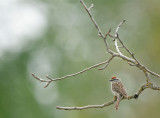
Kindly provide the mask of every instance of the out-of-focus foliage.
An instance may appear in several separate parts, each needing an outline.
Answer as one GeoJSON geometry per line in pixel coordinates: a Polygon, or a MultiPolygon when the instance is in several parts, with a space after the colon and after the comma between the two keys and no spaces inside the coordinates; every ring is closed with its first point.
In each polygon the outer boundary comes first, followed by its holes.
{"type": "MultiPolygon", "coordinates": [[[[108,80],[112,75],[116,75],[121,78],[127,89],[129,95],[134,94],[145,80],[144,75],[136,67],[131,67],[125,62],[119,59],[114,60],[105,70],[101,71],[94,69],[78,76],[53,83],[46,89],[43,88],[44,84],[39,82],[32,77],[30,73],[34,73],[41,77],[44,77],[48,74],[53,77],[58,77],[76,72],[81,70],[84,68],[105,60],[110,56],[105,51],[105,47],[103,41],[98,37],[97,32],[94,26],[83,7],[78,0],[2,0],[0,3],[0,83],[0,118],[84,118],[95,118],[99,117],[104,118],[114,118],[118,117],[129,118],[138,118],[143,117],[148,118],[152,117],[159,118],[160,114],[160,105],[159,101],[160,97],[159,91],[146,90],[144,93],[142,93],[138,100],[125,101],[121,102],[119,110],[115,111],[113,105],[102,109],[93,109],[81,111],[68,111],[58,110],[54,107],[58,106],[82,106],[90,104],[101,104],[108,101],[113,98],[113,96],[110,90],[110,84],[108,80]]],[[[112,28],[112,34],[117,26],[124,18],[127,21],[120,30],[120,37],[127,46],[141,62],[152,70],[159,73],[160,57],[160,1],[158,0],[83,0],[89,7],[92,2],[95,5],[91,12],[104,33],[110,28],[112,28]]],[[[152,81],[160,85],[160,81],[158,78],[152,77],[152,81]]],[[[113,48],[113,43],[111,39],[108,39],[113,48]]]]}

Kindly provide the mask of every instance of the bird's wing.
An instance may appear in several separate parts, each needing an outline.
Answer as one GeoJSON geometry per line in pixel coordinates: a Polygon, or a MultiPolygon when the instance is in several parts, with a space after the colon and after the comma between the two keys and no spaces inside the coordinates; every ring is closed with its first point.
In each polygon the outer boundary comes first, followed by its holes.
{"type": "Polygon", "coordinates": [[[127,93],[125,88],[122,83],[123,82],[116,82],[118,83],[113,83],[112,87],[113,91],[114,91],[120,94],[125,97],[127,97],[127,93]]]}

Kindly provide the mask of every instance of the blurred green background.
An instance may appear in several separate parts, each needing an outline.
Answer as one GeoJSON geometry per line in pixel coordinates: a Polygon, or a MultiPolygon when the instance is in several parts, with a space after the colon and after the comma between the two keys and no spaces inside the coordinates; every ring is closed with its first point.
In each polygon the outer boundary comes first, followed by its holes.
{"type": "MultiPolygon", "coordinates": [[[[85,68],[105,60],[110,56],[105,51],[105,47],[101,38],[97,36],[97,31],[94,26],[85,10],[78,0],[1,0],[0,3],[0,118],[98,118],[115,118],[119,117],[128,118],[141,118],[143,117],[148,118],[152,117],[159,118],[160,114],[159,110],[160,108],[160,92],[147,89],[141,95],[138,100],[122,101],[119,110],[115,112],[114,105],[100,109],[89,109],[81,111],[71,111],[57,110],[55,106],[82,106],[92,104],[102,104],[112,99],[113,96],[110,90],[110,84],[108,80],[111,76],[115,75],[121,78],[127,89],[129,95],[134,94],[144,82],[145,80],[144,74],[135,67],[130,67],[125,61],[118,59],[113,60],[105,70],[101,71],[94,69],[78,76],[51,83],[48,88],[43,88],[44,84],[34,79],[31,75],[32,72],[44,79],[47,74],[53,77],[59,77],[79,71],[85,68]]],[[[84,0],[84,1],[88,7],[92,2],[95,6],[91,11],[103,33],[107,32],[112,27],[112,34],[113,34],[118,24],[125,18],[126,22],[120,30],[120,37],[128,48],[129,48],[142,63],[155,72],[159,73],[160,63],[160,0],[84,0]]],[[[160,80],[152,76],[152,81],[158,85],[160,85],[160,80]]],[[[108,38],[111,47],[114,49],[112,40],[108,38]]]]}

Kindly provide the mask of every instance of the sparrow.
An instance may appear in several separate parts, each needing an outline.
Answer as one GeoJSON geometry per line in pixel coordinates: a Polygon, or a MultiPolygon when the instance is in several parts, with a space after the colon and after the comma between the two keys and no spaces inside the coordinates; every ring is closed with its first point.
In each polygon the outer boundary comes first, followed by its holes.
{"type": "Polygon", "coordinates": [[[117,101],[115,105],[115,109],[118,110],[119,105],[122,98],[127,98],[128,100],[127,92],[123,84],[120,79],[115,76],[114,76],[109,80],[111,83],[111,87],[112,93],[116,96],[117,100],[117,101]]]}

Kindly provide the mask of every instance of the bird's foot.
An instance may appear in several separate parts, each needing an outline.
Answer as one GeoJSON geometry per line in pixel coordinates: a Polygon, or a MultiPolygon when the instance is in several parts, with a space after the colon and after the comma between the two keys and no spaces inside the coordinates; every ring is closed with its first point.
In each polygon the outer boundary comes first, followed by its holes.
{"type": "Polygon", "coordinates": [[[116,101],[117,100],[117,96],[114,96],[114,98],[112,98],[116,101]]]}

